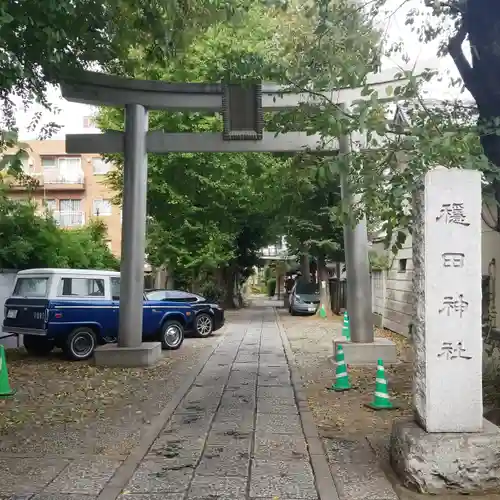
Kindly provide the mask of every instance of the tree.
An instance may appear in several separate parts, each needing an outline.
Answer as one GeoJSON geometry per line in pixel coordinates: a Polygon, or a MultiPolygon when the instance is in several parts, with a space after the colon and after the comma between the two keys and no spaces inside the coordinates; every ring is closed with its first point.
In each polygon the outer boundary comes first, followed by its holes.
{"type": "MultiPolygon", "coordinates": [[[[0,0],[0,41],[3,56],[0,71],[0,99],[2,115],[0,122],[0,149],[14,144],[16,126],[14,112],[16,108],[15,97],[20,97],[25,107],[37,102],[51,110],[51,105],[47,99],[47,89],[49,85],[57,84],[63,79],[77,79],[81,69],[98,68],[107,71],[125,73],[138,63],[130,54],[140,48],[142,63],[160,63],[182,48],[189,40],[194,27],[198,28],[209,25],[215,20],[232,18],[246,8],[247,0],[197,0],[189,2],[180,2],[176,0],[157,0],[153,2],[143,2],[136,0],[68,0],[46,1],[30,0],[16,1],[0,0]]],[[[42,138],[49,136],[57,126],[54,122],[41,124],[42,113],[37,111],[33,117],[32,128],[38,128],[42,138]]]]}
{"type": "Polygon", "coordinates": [[[106,226],[100,221],[93,221],[84,228],[76,230],[65,230],[59,228],[49,214],[37,215],[35,204],[29,201],[16,201],[9,199],[5,191],[0,188],[0,268],[17,269],[48,267],[89,268],[118,269],[119,264],[116,258],[112,255],[105,242],[106,226]]]}

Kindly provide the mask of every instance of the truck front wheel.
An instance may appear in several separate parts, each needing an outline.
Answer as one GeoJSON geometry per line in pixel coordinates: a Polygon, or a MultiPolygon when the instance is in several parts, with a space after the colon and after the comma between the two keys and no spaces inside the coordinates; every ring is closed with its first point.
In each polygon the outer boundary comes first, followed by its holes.
{"type": "Polygon", "coordinates": [[[25,348],[28,353],[33,355],[40,356],[48,355],[52,351],[55,346],[54,341],[41,336],[29,335],[23,335],[23,344],[25,348]]]}
{"type": "Polygon", "coordinates": [[[182,345],[184,338],[184,329],[181,323],[171,320],[167,320],[162,327],[161,332],[160,340],[162,344],[162,349],[174,350],[178,349],[182,345]]]}

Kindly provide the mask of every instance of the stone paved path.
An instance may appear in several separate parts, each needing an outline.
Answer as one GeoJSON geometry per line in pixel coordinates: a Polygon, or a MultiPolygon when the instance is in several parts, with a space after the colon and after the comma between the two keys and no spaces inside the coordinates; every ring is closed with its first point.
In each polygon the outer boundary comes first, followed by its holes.
{"type": "Polygon", "coordinates": [[[53,463],[57,470],[46,470],[48,457],[43,460],[44,466],[38,485],[43,486],[38,494],[3,496],[0,488],[0,499],[31,500],[194,500],[338,500],[330,470],[300,383],[286,335],[281,332],[270,303],[242,311],[231,319],[224,336],[204,365],[199,367],[173,397],[173,401],[149,427],[139,446],[127,457],[90,459],[65,465],[59,459],[53,463]]]}
{"type": "MultiPolygon", "coordinates": [[[[314,473],[291,380],[289,366],[274,311],[270,308],[256,308],[247,312],[247,321],[232,326],[223,341],[217,348],[131,478],[124,490],[123,499],[164,500],[242,500],[253,499],[266,500],[319,499],[314,473]]],[[[331,490],[327,500],[336,499],[336,492],[331,490]]]]}

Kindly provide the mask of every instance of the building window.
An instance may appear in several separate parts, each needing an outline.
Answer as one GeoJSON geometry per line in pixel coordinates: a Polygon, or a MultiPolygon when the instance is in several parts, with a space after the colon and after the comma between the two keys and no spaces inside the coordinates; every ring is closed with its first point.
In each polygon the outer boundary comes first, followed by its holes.
{"type": "Polygon", "coordinates": [[[93,201],[93,215],[96,216],[108,216],[112,214],[112,205],[111,200],[107,199],[97,199],[93,201]]]}
{"type": "Polygon", "coordinates": [[[107,162],[102,158],[98,157],[93,157],[92,160],[93,171],[94,175],[104,175],[108,173],[111,169],[111,164],[107,162]]]}
{"type": "Polygon", "coordinates": [[[46,199],[44,202],[46,208],[48,212],[53,212],[57,210],[57,200],[53,199],[46,199]]]}
{"type": "Polygon", "coordinates": [[[60,202],[60,211],[63,212],[80,212],[81,210],[81,199],[61,199],[60,202]]]}
{"type": "MultiPolygon", "coordinates": [[[[55,210],[53,212],[53,217],[58,225],[65,228],[82,226],[85,222],[84,214],[81,209],[81,199],[61,199],[59,202],[59,211],[55,210]]],[[[54,199],[56,206],[58,202],[54,199]]]]}
{"type": "Polygon", "coordinates": [[[96,124],[95,126],[94,118],[91,116],[84,116],[83,119],[83,128],[95,128],[96,124]]]}
{"type": "Polygon", "coordinates": [[[407,259],[400,259],[399,262],[399,272],[406,272],[407,268],[407,259]]]}
{"type": "Polygon", "coordinates": [[[41,163],[44,170],[47,169],[55,169],[56,167],[56,158],[54,157],[42,157],[41,163]]]}
{"type": "Polygon", "coordinates": [[[81,167],[81,158],[79,157],[60,157],[57,161],[57,165],[61,171],[65,171],[70,172],[75,170],[79,170],[81,167]]]}

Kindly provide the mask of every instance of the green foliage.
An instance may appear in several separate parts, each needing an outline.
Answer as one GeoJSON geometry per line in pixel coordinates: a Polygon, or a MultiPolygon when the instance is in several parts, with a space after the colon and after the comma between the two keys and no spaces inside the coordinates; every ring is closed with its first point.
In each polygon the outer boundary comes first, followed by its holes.
{"type": "Polygon", "coordinates": [[[23,202],[9,200],[4,191],[0,190],[0,268],[21,269],[43,267],[119,269],[119,263],[109,250],[105,242],[106,226],[100,221],[93,221],[84,228],[76,230],[68,230],[60,229],[49,215],[37,215],[35,205],[29,201],[23,202]]]}
{"type": "Polygon", "coordinates": [[[340,199],[340,180],[334,169],[333,160],[311,156],[303,156],[296,159],[288,174],[289,183],[284,193],[282,201],[282,209],[285,215],[285,228],[288,244],[292,252],[296,255],[305,250],[313,257],[327,258],[336,261],[344,261],[343,243],[342,209],[340,199]]]}
{"type": "Polygon", "coordinates": [[[218,303],[224,298],[225,290],[221,287],[212,281],[207,282],[203,283],[199,290],[199,294],[207,299],[208,301],[218,303]]]}
{"type": "MultiPolygon", "coordinates": [[[[48,87],[65,79],[77,79],[80,70],[97,68],[112,72],[126,74],[139,64],[161,64],[188,44],[193,34],[215,22],[236,19],[252,3],[248,0],[199,0],[184,2],[173,0],[156,0],[152,3],[133,0],[33,0],[14,1],[0,0],[0,43],[3,55],[0,73],[0,131],[0,151],[15,140],[16,123],[14,113],[20,103],[14,98],[19,98],[25,106],[39,103],[46,109],[57,111],[47,98],[48,87]]],[[[38,131],[40,138],[49,137],[59,126],[54,122],[43,123],[41,111],[36,111],[32,117],[31,128],[38,131]]]]}
{"type": "Polygon", "coordinates": [[[369,262],[371,271],[382,271],[390,269],[391,263],[388,253],[380,254],[373,250],[369,251],[369,262]]]}

